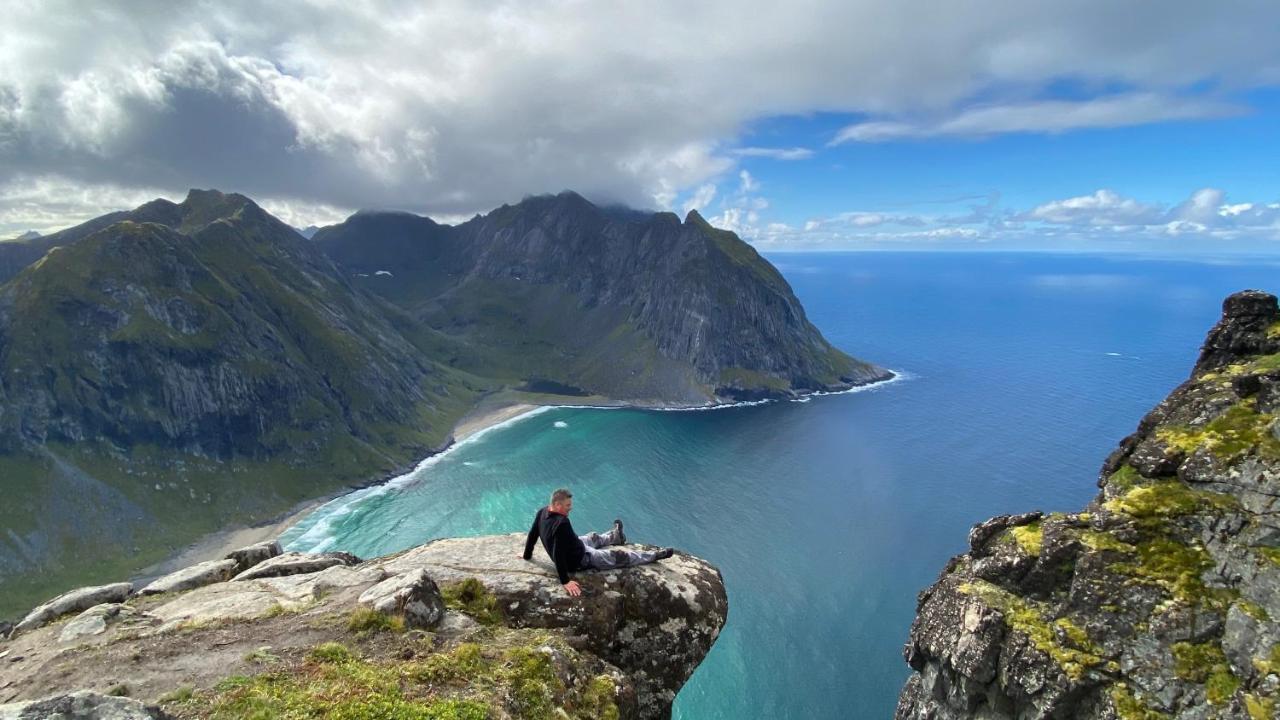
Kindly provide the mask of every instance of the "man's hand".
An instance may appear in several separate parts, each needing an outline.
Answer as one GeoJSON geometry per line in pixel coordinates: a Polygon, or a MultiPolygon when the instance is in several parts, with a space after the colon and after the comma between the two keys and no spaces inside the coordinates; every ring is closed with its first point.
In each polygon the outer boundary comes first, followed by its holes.
{"type": "Polygon", "coordinates": [[[576,597],[581,595],[581,587],[576,581],[572,580],[564,584],[564,587],[569,595],[576,597]]]}

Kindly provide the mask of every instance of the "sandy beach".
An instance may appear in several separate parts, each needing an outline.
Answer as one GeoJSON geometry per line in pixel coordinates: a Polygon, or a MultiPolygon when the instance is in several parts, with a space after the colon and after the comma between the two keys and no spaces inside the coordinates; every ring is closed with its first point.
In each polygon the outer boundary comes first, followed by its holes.
{"type": "MultiPolygon", "coordinates": [[[[312,511],[329,501],[349,491],[345,489],[328,495],[304,501],[272,521],[256,525],[232,527],[206,535],[168,559],[140,571],[134,580],[151,579],[202,562],[225,557],[229,552],[252,544],[275,539],[312,511]]],[[[481,404],[463,417],[454,427],[454,445],[487,429],[506,422],[538,409],[538,405],[522,403],[489,405],[481,404]]]]}

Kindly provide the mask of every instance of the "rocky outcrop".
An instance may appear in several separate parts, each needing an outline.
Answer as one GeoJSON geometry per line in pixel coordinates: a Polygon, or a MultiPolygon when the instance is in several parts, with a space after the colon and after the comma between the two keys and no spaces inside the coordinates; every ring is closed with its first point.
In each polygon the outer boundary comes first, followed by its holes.
{"type": "Polygon", "coordinates": [[[171,573],[153,581],[138,591],[140,595],[156,594],[188,590],[217,582],[231,580],[239,563],[233,559],[208,561],[171,573]]]}
{"type": "Polygon", "coordinates": [[[314,554],[294,552],[288,552],[265,560],[236,575],[233,580],[238,581],[312,573],[339,565],[353,566],[361,561],[358,557],[344,552],[335,552],[314,554]]]}
{"type": "Polygon", "coordinates": [[[132,583],[114,583],[107,585],[81,588],[62,594],[35,608],[16,624],[12,632],[16,633],[40,627],[68,613],[84,610],[103,603],[117,603],[126,599],[133,590],[132,583]]]}
{"type": "Polygon", "coordinates": [[[171,716],[154,706],[149,706],[137,700],[125,697],[113,697],[91,692],[82,691],[33,701],[0,705],[0,720],[171,720],[171,716]]]}
{"type": "Polygon", "coordinates": [[[668,718],[675,695],[713,645],[728,614],[721,574],[705,561],[683,554],[643,567],[579,575],[583,597],[569,598],[548,561],[522,561],[523,535],[439,540],[395,555],[352,564],[292,563],[299,572],[213,583],[96,606],[69,620],[26,630],[0,644],[0,702],[67,702],[78,691],[124,693],[183,717],[205,717],[215,711],[235,717],[241,692],[268,670],[274,696],[294,687],[290,703],[332,703],[332,694],[314,699],[306,694],[324,678],[336,683],[362,682],[382,672],[395,681],[362,689],[364,701],[388,707],[404,701],[431,708],[461,702],[479,703],[491,717],[524,717],[557,707],[570,717],[668,718]],[[326,663],[338,665],[331,678],[318,668],[326,663]]]}
{"type": "Polygon", "coordinates": [[[904,656],[914,671],[900,695],[898,720],[981,718],[1115,718],[1139,720],[1221,718],[1276,719],[1280,700],[1280,436],[1275,399],[1280,383],[1280,311],[1273,295],[1248,290],[1226,299],[1222,320],[1211,330],[1190,379],[1148,414],[1103,465],[1097,498],[1081,513],[1005,516],[980,524],[970,533],[970,552],[952,559],[935,584],[921,593],[904,656]]]}

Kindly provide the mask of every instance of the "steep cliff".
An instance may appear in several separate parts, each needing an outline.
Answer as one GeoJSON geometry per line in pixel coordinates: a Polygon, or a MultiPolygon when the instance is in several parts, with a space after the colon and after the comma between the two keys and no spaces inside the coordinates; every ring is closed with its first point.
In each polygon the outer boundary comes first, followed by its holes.
{"type": "Polygon", "coordinates": [[[889,377],[887,371],[854,359],[830,345],[808,319],[787,282],[765,259],[733,233],[713,228],[694,211],[682,223],[675,215],[598,207],[573,192],[532,198],[453,227],[403,213],[364,213],[317,233],[314,240],[359,283],[396,303],[434,329],[474,349],[472,361],[494,375],[548,380],[594,393],[632,401],[694,403],[788,395],[805,391],[837,390],[889,377]]]}
{"type": "Polygon", "coordinates": [[[1222,320],[1210,332],[1190,378],[1147,415],[1104,464],[1099,482],[1101,492],[1083,513],[1003,516],[973,527],[969,552],[953,559],[933,586],[922,593],[904,656],[915,671],[903,689],[897,711],[899,720],[982,718],[1108,718],[1155,720],[1159,718],[1276,718],[1280,691],[1280,424],[1280,313],[1273,295],[1250,290],[1226,298],[1222,320]]]}
{"type": "Polygon", "coordinates": [[[274,543],[254,546],[135,589],[127,583],[71,591],[32,611],[0,646],[0,718],[46,717],[57,708],[79,708],[88,717],[137,718],[283,717],[418,718],[578,718],[668,718],[675,695],[713,645],[727,617],[727,600],[720,572],[703,560],[682,554],[645,567],[579,574],[584,595],[568,598],[548,561],[519,559],[523,534],[438,541],[385,558],[362,562],[348,554],[282,554],[274,543]]]}

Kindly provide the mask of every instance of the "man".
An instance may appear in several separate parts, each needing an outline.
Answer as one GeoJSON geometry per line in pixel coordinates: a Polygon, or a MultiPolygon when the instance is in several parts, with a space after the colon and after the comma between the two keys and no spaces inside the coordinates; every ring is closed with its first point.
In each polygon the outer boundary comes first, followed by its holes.
{"type": "Polygon", "coordinates": [[[567,517],[573,506],[571,491],[563,488],[553,491],[549,506],[539,509],[529,532],[522,558],[531,561],[535,541],[540,538],[543,546],[555,565],[559,580],[571,597],[581,595],[580,585],[569,577],[570,572],[589,569],[605,570],[644,564],[671,557],[675,551],[670,547],[655,551],[603,550],[608,546],[625,544],[626,540],[621,520],[617,519],[609,532],[604,534],[594,532],[581,536],[575,534],[567,517]]]}

